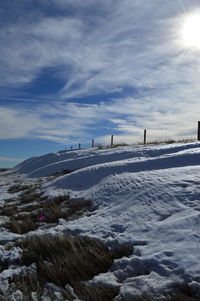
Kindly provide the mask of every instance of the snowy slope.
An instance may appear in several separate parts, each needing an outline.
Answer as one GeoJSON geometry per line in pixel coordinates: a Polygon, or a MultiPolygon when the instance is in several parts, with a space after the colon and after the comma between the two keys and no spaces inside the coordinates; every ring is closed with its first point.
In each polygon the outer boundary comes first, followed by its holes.
{"type": "Polygon", "coordinates": [[[44,156],[32,158],[23,162],[15,168],[16,172],[27,177],[37,177],[46,176],[65,169],[73,171],[69,174],[59,177],[55,180],[43,186],[43,190],[49,195],[62,194],[69,194],[74,197],[81,197],[92,200],[94,204],[99,206],[92,215],[83,217],[76,221],[67,222],[61,219],[59,225],[49,231],[53,232],[62,231],[69,229],[75,233],[101,238],[110,246],[123,242],[134,246],[134,252],[129,258],[125,257],[115,261],[110,272],[96,277],[91,281],[99,283],[121,283],[120,295],[115,299],[119,301],[121,297],[132,300],[133,296],[143,293],[149,296],[161,295],[164,289],[174,285],[178,280],[183,280],[195,289],[196,295],[200,295],[200,143],[183,144],[179,144],[150,146],[124,147],[113,149],[100,150],[94,149],[71,151],[65,151],[44,156]]]}
{"type": "Polygon", "coordinates": [[[50,153],[46,155],[35,157],[24,161],[18,165],[15,169],[15,171],[21,174],[25,174],[31,177],[36,177],[47,176],[65,169],[72,170],[72,171],[77,170],[81,168],[103,163],[135,158],[137,159],[143,157],[157,157],[166,154],[175,153],[183,150],[199,148],[199,144],[189,144],[185,145],[181,144],[175,144],[173,145],[167,145],[150,147],[148,146],[144,147],[139,146],[127,147],[119,147],[115,149],[105,149],[101,150],[95,149],[88,149],[69,151],[62,151],[55,153],[50,153]]]}

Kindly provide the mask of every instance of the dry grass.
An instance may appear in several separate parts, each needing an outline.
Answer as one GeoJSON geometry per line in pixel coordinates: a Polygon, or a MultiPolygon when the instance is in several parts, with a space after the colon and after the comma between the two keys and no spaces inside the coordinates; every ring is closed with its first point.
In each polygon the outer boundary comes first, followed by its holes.
{"type": "Polygon", "coordinates": [[[122,243],[124,244],[120,244],[116,247],[111,250],[112,254],[112,256],[116,259],[117,259],[121,258],[125,256],[128,257],[132,254],[133,254],[134,248],[134,246],[127,243],[122,243]]]}
{"type": "Polygon", "coordinates": [[[0,173],[3,173],[9,170],[9,168],[0,168],[0,173]]]}
{"type": "Polygon", "coordinates": [[[78,295],[81,300],[88,301],[109,301],[114,300],[114,299],[119,293],[119,287],[116,287],[90,286],[87,284],[82,282],[80,283],[76,283],[74,286],[75,293],[78,295]]]}
{"type": "Polygon", "coordinates": [[[40,216],[45,216],[44,223],[57,223],[60,218],[63,218],[67,220],[71,220],[79,217],[84,214],[87,210],[91,210],[92,206],[92,202],[88,200],[78,199],[70,200],[68,195],[64,195],[48,199],[39,192],[34,192],[30,193],[25,193],[20,196],[18,203],[14,206],[11,204],[6,204],[0,211],[0,215],[5,215],[10,217],[10,221],[3,225],[12,232],[20,234],[23,234],[36,229],[40,226],[39,222],[40,216]]]}
{"type": "Polygon", "coordinates": [[[8,264],[5,262],[1,261],[1,258],[0,261],[0,273],[8,268],[8,264]]]}
{"type": "Polygon", "coordinates": [[[21,206],[21,204],[18,208],[18,212],[20,213],[27,212],[31,212],[41,208],[41,204],[38,202],[32,202],[32,203],[24,205],[21,206]]]}
{"type": "MultiPolygon", "coordinates": [[[[37,274],[32,273],[27,271],[22,273],[18,275],[15,275],[10,278],[9,279],[10,288],[8,292],[2,296],[0,296],[0,301],[4,301],[11,300],[11,295],[18,290],[20,290],[23,294],[23,301],[33,301],[33,292],[34,294],[34,298],[36,297],[38,301],[41,300],[46,300],[46,299],[54,301],[55,299],[54,291],[54,287],[49,286],[47,290],[48,294],[44,297],[44,295],[42,298],[42,296],[44,292],[44,283],[40,282],[39,281],[37,274]]],[[[66,290],[61,287],[58,287],[58,291],[59,289],[62,297],[63,296],[64,300],[72,301],[75,300],[75,299],[70,292],[66,290]]],[[[17,300],[19,299],[14,299],[17,300]]]]}
{"type": "Polygon", "coordinates": [[[24,191],[23,190],[23,194],[30,194],[35,192],[36,190],[36,189],[40,188],[40,185],[38,184],[34,184],[36,185],[30,185],[29,188],[24,191]]]}
{"type": "Polygon", "coordinates": [[[17,200],[16,198],[12,199],[6,200],[6,202],[3,207],[3,208],[0,209],[0,215],[11,216],[16,216],[16,214],[21,212],[25,210],[30,212],[31,211],[36,209],[40,207],[40,203],[42,194],[40,193],[28,193],[24,192],[17,200]],[[25,207],[20,205],[24,204],[28,204],[33,202],[37,202],[39,203],[31,204],[29,205],[31,206],[26,206],[26,208],[23,208],[25,207]],[[14,203],[14,204],[12,203],[13,201],[14,203]]]}
{"type": "Polygon", "coordinates": [[[75,212],[82,209],[86,207],[88,207],[88,208],[92,206],[92,201],[83,199],[72,199],[68,201],[66,205],[67,205],[67,207],[72,211],[70,212],[75,212]]]}
{"type": "Polygon", "coordinates": [[[48,223],[54,223],[58,222],[58,219],[64,217],[64,214],[61,209],[60,206],[53,202],[48,202],[48,201],[44,203],[43,203],[39,211],[40,215],[39,213],[40,217],[41,215],[45,216],[45,222],[48,223]]]}
{"type": "Polygon", "coordinates": [[[28,203],[35,201],[40,201],[41,199],[42,193],[38,192],[34,192],[36,193],[25,193],[21,196],[19,200],[21,204],[28,203]]]}
{"type": "Polygon", "coordinates": [[[11,206],[8,204],[6,204],[0,211],[0,215],[7,216],[12,216],[16,214],[17,211],[18,213],[18,209],[17,206],[12,206],[11,204],[11,206]]]}
{"type": "MultiPolygon", "coordinates": [[[[154,299],[154,297],[150,297],[146,295],[142,295],[138,296],[134,296],[133,298],[133,301],[158,301],[163,300],[162,301],[164,300],[162,299],[159,300],[159,299],[155,297],[154,299]]],[[[125,297],[121,297],[120,300],[120,301],[124,301],[131,300],[129,296],[129,298],[125,297]]],[[[167,301],[166,299],[165,301],[167,301]]]]}
{"type": "Polygon", "coordinates": [[[30,216],[27,216],[23,219],[25,220],[11,220],[8,222],[4,224],[4,228],[5,227],[10,231],[14,233],[20,234],[24,234],[37,229],[38,227],[38,225],[34,222],[30,216]]]}
{"type": "MultiPolygon", "coordinates": [[[[60,287],[63,297],[69,300],[74,300],[74,297],[67,291],[63,288],[66,284],[70,284],[74,289],[75,293],[79,296],[81,300],[92,301],[106,301],[113,300],[115,296],[119,293],[119,288],[113,287],[101,287],[91,286],[84,282],[93,278],[94,276],[108,271],[112,264],[114,259],[108,247],[99,240],[87,237],[77,237],[62,235],[50,236],[31,236],[16,242],[16,245],[22,248],[23,252],[22,257],[22,263],[28,266],[34,262],[36,263],[38,277],[37,283],[40,283],[39,291],[45,282],[52,282],[60,287]]],[[[20,275],[18,283],[22,283],[22,290],[19,285],[18,288],[27,296],[25,289],[24,289],[28,284],[24,285],[25,281],[20,275]]]]}
{"type": "Polygon", "coordinates": [[[58,196],[57,196],[49,200],[50,201],[51,201],[57,204],[58,205],[64,202],[64,201],[68,201],[70,197],[68,196],[70,195],[60,195],[58,196]]]}
{"type": "MultiPolygon", "coordinates": [[[[159,297],[153,297],[145,295],[135,296],[133,298],[134,301],[199,301],[200,299],[198,298],[187,296],[184,295],[179,293],[174,293],[173,295],[169,297],[165,296],[165,298],[159,297]]],[[[120,301],[125,301],[128,299],[125,297],[121,297],[120,301]]],[[[130,300],[129,298],[128,300],[130,300]]]]}
{"type": "MultiPolygon", "coordinates": [[[[97,286],[91,285],[84,281],[72,281],[70,284],[73,288],[76,295],[83,301],[109,301],[113,300],[119,293],[119,287],[97,286]]],[[[23,292],[25,301],[32,301],[32,292],[35,292],[39,301],[43,292],[45,282],[47,279],[39,277],[37,275],[30,272],[22,273],[23,274],[13,276],[9,280],[11,287],[10,293],[14,293],[17,289],[23,292]]],[[[147,295],[133,296],[131,300],[138,301],[156,301],[160,300],[164,301],[198,301],[199,298],[192,297],[193,292],[191,288],[186,284],[177,285],[177,288],[172,292],[167,294],[166,295],[164,291],[161,297],[157,296],[153,297],[147,295]]],[[[65,300],[71,301],[75,300],[74,295],[64,288],[57,283],[59,289],[62,295],[65,300]]],[[[48,296],[50,296],[51,300],[54,300],[53,290],[52,292],[53,287],[48,287],[48,296]]],[[[6,296],[0,295],[0,301],[8,300],[6,296]]],[[[125,296],[121,296],[120,300],[125,301],[130,299],[125,296]]]]}
{"type": "Polygon", "coordinates": [[[182,284],[177,284],[175,289],[171,292],[167,298],[167,301],[196,301],[200,299],[194,297],[194,292],[192,288],[187,284],[185,283],[180,283],[182,284]]]}
{"type": "Polygon", "coordinates": [[[199,301],[200,299],[198,298],[187,296],[184,295],[180,293],[174,293],[173,296],[172,296],[165,300],[168,301],[199,301]]]}
{"type": "MultiPolygon", "coordinates": [[[[21,264],[29,265],[35,262],[37,267],[37,275],[20,275],[10,279],[10,283],[14,284],[16,289],[22,290],[26,300],[31,300],[31,291],[37,291],[39,296],[44,287],[44,282],[53,282],[61,288],[63,296],[70,300],[74,300],[73,296],[63,288],[67,283],[73,287],[76,293],[83,300],[94,301],[112,300],[118,293],[118,288],[95,287],[84,284],[81,282],[89,280],[100,273],[108,271],[112,264],[114,259],[132,253],[132,249],[124,246],[112,253],[101,241],[87,237],[75,237],[63,235],[58,236],[34,236],[26,238],[15,244],[23,249],[23,252],[21,264]]],[[[40,192],[36,192],[32,186],[23,191],[19,198],[16,207],[8,204],[1,210],[5,215],[10,216],[10,220],[3,225],[11,231],[15,233],[23,234],[36,229],[42,224],[38,222],[41,215],[45,216],[45,223],[57,222],[60,217],[69,220],[79,217],[88,210],[92,210],[92,202],[88,200],[78,199],[70,200],[68,195],[56,197],[52,199],[46,199],[40,192]]],[[[4,270],[6,267],[2,265],[0,270],[4,270]]]]}
{"type": "MultiPolygon", "coordinates": [[[[195,298],[193,289],[187,284],[185,283],[177,283],[171,291],[166,293],[165,291],[162,292],[162,296],[158,296],[154,297],[142,294],[143,295],[138,296],[134,296],[133,299],[135,301],[179,301],[199,301],[200,299],[199,297],[196,297],[195,298]]],[[[125,301],[127,300],[126,296],[124,297],[122,296],[120,300],[125,301]]]]}
{"type": "MultiPolygon", "coordinates": [[[[188,138],[184,139],[176,139],[170,138],[168,139],[161,139],[149,140],[147,139],[147,141],[145,145],[149,145],[153,144],[154,145],[165,144],[182,143],[187,143],[194,142],[197,140],[188,138]]],[[[127,146],[131,146],[144,145],[144,142],[129,143],[125,143],[121,142],[123,143],[116,143],[111,146],[112,145],[106,145],[98,144],[96,147],[99,149],[107,149],[120,147],[127,146]]],[[[151,139],[152,138],[147,136],[147,138],[148,138],[151,139]]]]}
{"type": "Polygon", "coordinates": [[[119,143],[115,144],[113,144],[113,145],[109,147],[114,148],[121,147],[128,146],[131,144],[123,143],[119,143]]]}
{"type": "MultiPolygon", "coordinates": [[[[157,140],[150,140],[146,142],[146,145],[152,145],[150,144],[156,145],[163,144],[167,144],[182,143],[187,143],[194,142],[197,140],[191,139],[176,139],[178,140],[174,139],[159,139],[157,140]]],[[[138,143],[138,145],[144,145],[144,143],[138,143]]]]}
{"type": "MultiPolygon", "coordinates": [[[[28,274],[28,276],[23,274],[10,279],[10,283],[14,283],[16,289],[18,289],[22,291],[26,299],[24,300],[31,300],[31,292],[36,291],[39,297],[42,292],[46,282],[51,282],[55,284],[59,287],[64,298],[69,301],[74,299],[70,292],[64,289],[65,284],[69,284],[73,287],[76,294],[81,300],[92,301],[105,301],[114,300],[114,298],[119,292],[119,287],[104,287],[92,286],[85,282],[91,279],[95,276],[101,273],[106,273],[112,265],[114,258],[118,258],[123,256],[127,256],[131,254],[134,249],[127,245],[119,245],[113,252],[100,240],[87,237],[76,237],[64,235],[61,235],[47,235],[39,236],[35,235],[24,238],[14,243],[15,246],[21,247],[23,251],[21,261],[22,265],[30,266],[32,263],[36,263],[37,275],[28,274]]],[[[79,202],[77,202],[76,206],[80,206],[79,202]]],[[[51,295],[51,291],[47,293],[51,295]]],[[[54,298],[52,293],[52,301],[54,298]]]]}
{"type": "Polygon", "coordinates": [[[10,198],[5,200],[6,204],[7,204],[11,205],[9,204],[17,201],[17,198],[13,197],[14,198],[10,198]]]}
{"type": "Polygon", "coordinates": [[[86,210],[90,209],[92,202],[88,200],[81,200],[75,201],[77,200],[71,201],[69,200],[68,196],[62,196],[60,197],[46,200],[37,204],[31,206],[26,208],[27,211],[31,211],[30,215],[35,222],[37,222],[40,215],[41,216],[45,216],[45,222],[48,223],[57,223],[60,218],[62,218],[68,220],[72,220],[72,219],[80,217],[86,210]],[[35,209],[39,209],[36,212],[35,209]]]}
{"type": "Polygon", "coordinates": [[[92,204],[92,202],[88,200],[69,200],[69,196],[60,196],[60,197],[45,201],[40,203],[40,208],[37,215],[40,216],[42,215],[45,216],[45,222],[48,223],[54,223],[58,222],[59,218],[62,218],[67,220],[71,220],[80,217],[83,213],[91,208],[92,204]]]}
{"type": "Polygon", "coordinates": [[[33,187],[32,185],[26,185],[17,184],[10,186],[8,189],[8,193],[15,193],[19,192],[24,191],[33,187]]]}
{"type": "Polygon", "coordinates": [[[66,169],[61,171],[51,174],[53,175],[50,175],[54,178],[56,178],[60,176],[68,174],[74,171],[66,169]]]}
{"type": "Polygon", "coordinates": [[[51,236],[33,236],[20,241],[17,245],[21,247],[23,250],[22,260],[23,264],[29,265],[36,261],[38,273],[41,279],[56,283],[58,285],[63,286],[67,283],[71,284],[75,281],[89,280],[90,279],[102,272],[106,272],[111,266],[113,262],[113,258],[108,247],[103,244],[100,240],[94,239],[87,237],[76,237],[61,235],[54,236],[50,235],[51,236]]]}
{"type": "Polygon", "coordinates": [[[33,300],[31,294],[34,291],[39,299],[42,293],[42,289],[38,280],[37,275],[33,275],[35,274],[28,272],[30,273],[23,273],[19,275],[16,275],[9,279],[9,284],[12,285],[14,284],[14,290],[20,290],[24,295],[24,301],[31,301],[33,300]]]}

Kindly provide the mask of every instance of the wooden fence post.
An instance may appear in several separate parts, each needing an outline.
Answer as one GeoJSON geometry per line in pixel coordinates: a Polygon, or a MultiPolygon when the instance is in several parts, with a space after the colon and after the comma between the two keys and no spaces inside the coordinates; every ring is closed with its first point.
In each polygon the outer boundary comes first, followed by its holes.
{"type": "Polygon", "coordinates": [[[111,149],[113,146],[113,135],[111,135],[111,149]]]}
{"type": "Polygon", "coordinates": [[[198,121],[198,127],[197,136],[197,140],[200,141],[200,121],[198,121]]]}
{"type": "Polygon", "coordinates": [[[145,128],[144,133],[144,146],[146,143],[146,134],[147,132],[145,128]]]}
{"type": "Polygon", "coordinates": [[[92,148],[94,148],[94,139],[92,139],[92,148]]]}

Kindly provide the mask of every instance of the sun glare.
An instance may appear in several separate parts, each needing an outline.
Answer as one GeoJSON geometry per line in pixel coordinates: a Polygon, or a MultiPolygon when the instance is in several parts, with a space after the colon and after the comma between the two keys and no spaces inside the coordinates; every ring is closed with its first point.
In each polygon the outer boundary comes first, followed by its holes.
{"type": "Polygon", "coordinates": [[[200,13],[196,14],[192,14],[187,17],[186,18],[182,28],[181,37],[182,35],[182,40],[184,44],[185,47],[187,47],[200,50],[200,13]]]}

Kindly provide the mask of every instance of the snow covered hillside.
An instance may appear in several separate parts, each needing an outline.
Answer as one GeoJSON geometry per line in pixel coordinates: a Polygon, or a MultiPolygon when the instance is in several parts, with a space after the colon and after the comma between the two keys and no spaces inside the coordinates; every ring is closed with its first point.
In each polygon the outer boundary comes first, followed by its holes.
{"type": "MultiPolygon", "coordinates": [[[[101,239],[111,248],[123,243],[134,247],[132,254],[115,260],[109,272],[99,274],[89,281],[94,284],[120,286],[119,294],[114,300],[134,300],[134,296],[145,296],[159,298],[154,300],[162,300],[168,291],[182,282],[186,283],[191,289],[196,300],[200,300],[200,143],[195,143],[122,147],[111,149],[89,149],[59,152],[28,159],[17,166],[14,170],[14,177],[20,177],[28,181],[37,181],[38,177],[46,177],[60,172],[60,175],[50,181],[43,181],[42,190],[47,197],[54,197],[60,195],[68,195],[72,198],[81,198],[92,201],[95,209],[91,215],[84,215],[77,220],[67,221],[61,218],[57,224],[44,230],[40,229],[34,231],[38,233],[46,232],[53,233],[64,232],[69,229],[74,235],[86,235],[101,239]],[[65,170],[71,172],[64,175],[61,172],[65,170]]],[[[7,192],[2,189],[2,198],[5,202],[7,192]]]]}

